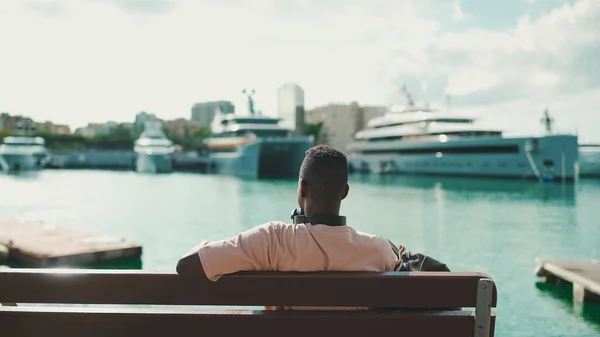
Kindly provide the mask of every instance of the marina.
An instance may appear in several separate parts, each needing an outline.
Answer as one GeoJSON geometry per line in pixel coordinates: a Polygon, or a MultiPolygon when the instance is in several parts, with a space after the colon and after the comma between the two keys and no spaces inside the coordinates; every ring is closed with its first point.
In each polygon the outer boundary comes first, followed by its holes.
{"type": "Polygon", "coordinates": [[[572,284],[573,288],[573,300],[576,302],[587,302],[600,303],[600,260],[554,260],[536,259],[537,265],[535,269],[535,274],[544,282],[554,284],[561,284],[567,282],[572,284]]]}
{"type": "Polygon", "coordinates": [[[0,1],[1,80],[0,85],[0,336],[140,336],[187,335],[190,330],[234,336],[249,335],[303,337],[376,336],[393,333],[421,336],[600,337],[600,102],[600,0],[587,0],[445,1],[220,1],[161,0],[147,1],[0,1]]]}
{"type": "Polygon", "coordinates": [[[128,261],[140,259],[143,248],[139,245],[103,235],[92,234],[75,230],[50,226],[38,223],[6,220],[0,220],[0,243],[7,258],[6,262],[22,266],[39,267],[70,267],[99,265],[105,263],[128,261]]]}

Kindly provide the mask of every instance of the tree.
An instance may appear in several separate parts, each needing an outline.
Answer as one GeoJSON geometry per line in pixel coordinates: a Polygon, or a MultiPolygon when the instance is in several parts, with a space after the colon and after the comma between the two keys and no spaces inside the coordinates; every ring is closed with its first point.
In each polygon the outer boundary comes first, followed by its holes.
{"type": "Polygon", "coordinates": [[[197,139],[203,140],[203,139],[211,137],[212,135],[211,131],[207,128],[203,126],[197,130],[195,132],[193,136],[197,139]]]}
{"type": "Polygon", "coordinates": [[[319,122],[317,123],[306,123],[303,128],[302,133],[305,135],[312,135],[316,141],[318,139],[321,133],[323,125],[323,122],[319,122]]]}

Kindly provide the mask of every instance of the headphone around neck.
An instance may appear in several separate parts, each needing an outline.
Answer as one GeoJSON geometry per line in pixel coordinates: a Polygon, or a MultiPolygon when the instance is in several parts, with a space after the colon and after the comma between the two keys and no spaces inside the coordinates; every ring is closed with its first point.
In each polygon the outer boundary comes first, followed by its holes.
{"type": "Polygon", "coordinates": [[[338,215],[330,214],[314,214],[310,216],[305,215],[303,209],[299,208],[292,211],[291,218],[294,224],[308,224],[315,225],[320,224],[330,226],[342,226],[346,225],[346,217],[338,215]]]}

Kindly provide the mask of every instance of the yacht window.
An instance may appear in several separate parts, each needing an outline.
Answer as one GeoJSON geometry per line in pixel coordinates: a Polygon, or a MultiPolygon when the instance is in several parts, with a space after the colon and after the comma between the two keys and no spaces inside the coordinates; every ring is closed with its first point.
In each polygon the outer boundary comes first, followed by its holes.
{"type": "Polygon", "coordinates": [[[448,123],[471,124],[475,121],[471,119],[451,118],[438,118],[440,119],[435,119],[419,120],[407,122],[400,122],[378,125],[374,126],[374,128],[380,128],[393,126],[408,125],[418,124],[419,125],[424,125],[428,123],[448,123]]]}
{"type": "MultiPolygon", "coordinates": [[[[424,148],[399,149],[397,150],[381,150],[375,149],[367,150],[363,150],[362,153],[398,154],[432,154],[439,158],[440,158],[445,154],[482,154],[505,153],[519,153],[519,145],[492,145],[490,146],[436,146],[424,148]]],[[[484,163],[484,167],[489,167],[489,163],[484,163]]]]}

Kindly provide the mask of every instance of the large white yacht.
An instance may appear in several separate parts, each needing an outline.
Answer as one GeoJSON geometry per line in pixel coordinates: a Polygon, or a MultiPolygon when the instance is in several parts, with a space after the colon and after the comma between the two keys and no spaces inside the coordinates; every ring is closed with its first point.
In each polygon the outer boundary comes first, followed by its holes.
{"type": "Polygon", "coordinates": [[[0,171],[9,172],[32,171],[42,169],[48,159],[48,152],[45,146],[45,141],[42,137],[36,136],[36,127],[32,127],[26,128],[22,123],[18,123],[14,134],[10,136],[5,137],[0,147],[0,171]]]}
{"type": "Polygon", "coordinates": [[[347,149],[350,172],[400,173],[514,178],[519,179],[537,179],[541,181],[572,181],[577,177],[578,155],[578,139],[576,135],[560,134],[526,137],[504,137],[503,130],[496,128],[482,127],[475,117],[444,112],[424,106],[420,107],[415,105],[409,93],[405,90],[408,103],[405,107],[392,106],[384,115],[368,121],[366,128],[356,133],[354,142],[350,144],[347,149]]]}
{"type": "Polygon", "coordinates": [[[600,178],[600,144],[590,144],[586,143],[584,144],[580,144],[579,147],[580,174],[581,178],[588,177],[600,178]]]}
{"type": "Polygon", "coordinates": [[[136,167],[137,172],[146,173],[169,173],[173,171],[172,160],[172,155],[175,149],[172,141],[168,139],[162,130],[162,123],[158,120],[153,119],[146,122],[144,126],[144,130],[136,141],[134,146],[134,150],[137,154],[136,167]]]}
{"type": "Polygon", "coordinates": [[[243,90],[247,100],[247,114],[229,113],[222,113],[219,109],[216,113],[211,126],[212,137],[204,140],[204,144],[213,165],[213,172],[258,178],[286,178],[297,177],[299,168],[304,158],[305,151],[313,145],[313,139],[309,136],[293,136],[291,130],[279,125],[280,118],[263,115],[261,111],[255,110],[253,95],[255,90],[249,91],[243,90]]]}
{"type": "MultiPolygon", "coordinates": [[[[579,140],[578,157],[579,177],[584,178],[600,178],[600,144],[586,143],[581,143],[579,140]]],[[[550,116],[548,110],[545,110],[544,116],[541,120],[545,127],[546,134],[553,134],[553,126],[554,120],[550,116]]]]}

